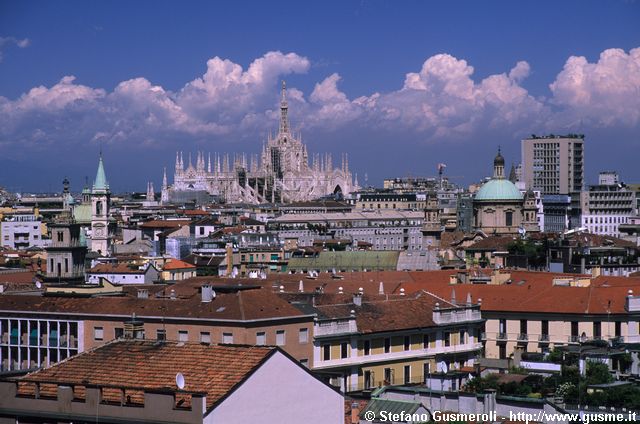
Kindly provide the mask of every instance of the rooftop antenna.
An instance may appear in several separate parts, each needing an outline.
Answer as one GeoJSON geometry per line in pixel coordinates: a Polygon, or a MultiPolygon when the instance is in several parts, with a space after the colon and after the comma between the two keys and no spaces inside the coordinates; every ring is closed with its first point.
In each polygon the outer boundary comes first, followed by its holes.
{"type": "Polygon", "coordinates": [[[175,379],[176,385],[180,390],[184,389],[185,385],[185,379],[182,373],[178,372],[176,375],[175,379]]]}

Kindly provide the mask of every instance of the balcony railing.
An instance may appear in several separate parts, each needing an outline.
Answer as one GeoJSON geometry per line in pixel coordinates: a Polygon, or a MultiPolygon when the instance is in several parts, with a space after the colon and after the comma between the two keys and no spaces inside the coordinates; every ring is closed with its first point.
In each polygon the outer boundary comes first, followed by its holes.
{"type": "Polygon", "coordinates": [[[538,339],[540,343],[549,343],[549,335],[547,334],[541,334],[538,339]]]}
{"type": "Polygon", "coordinates": [[[477,321],[482,320],[480,310],[477,308],[465,308],[457,310],[455,309],[441,310],[437,310],[433,312],[433,319],[436,324],[440,325],[447,324],[462,323],[472,321],[477,321]]]}
{"type": "Polygon", "coordinates": [[[528,334],[524,333],[519,333],[517,339],[519,342],[528,342],[529,337],[528,334]]]}
{"type": "Polygon", "coordinates": [[[357,325],[355,319],[348,319],[350,320],[336,321],[326,321],[317,323],[314,327],[314,336],[327,336],[343,334],[348,333],[353,333],[357,332],[357,325]]]}
{"type": "Polygon", "coordinates": [[[505,333],[499,332],[501,333],[497,333],[497,340],[504,341],[505,341],[509,338],[508,337],[507,333],[505,333]]]}

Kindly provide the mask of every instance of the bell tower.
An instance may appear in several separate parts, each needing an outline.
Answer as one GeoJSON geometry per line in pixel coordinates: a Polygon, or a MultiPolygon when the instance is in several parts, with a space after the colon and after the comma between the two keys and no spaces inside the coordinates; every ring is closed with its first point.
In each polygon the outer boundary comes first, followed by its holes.
{"type": "Polygon", "coordinates": [[[110,200],[110,190],[105,174],[102,153],[100,153],[98,168],[91,192],[92,213],[91,224],[92,233],[91,238],[91,251],[97,252],[104,256],[109,255],[110,240],[108,227],[110,200]]]}

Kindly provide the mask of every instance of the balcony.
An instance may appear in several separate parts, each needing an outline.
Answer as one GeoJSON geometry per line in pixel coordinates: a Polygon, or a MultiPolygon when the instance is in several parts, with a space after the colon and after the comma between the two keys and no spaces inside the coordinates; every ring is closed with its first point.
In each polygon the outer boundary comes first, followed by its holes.
{"type": "Polygon", "coordinates": [[[580,336],[574,335],[570,335],[572,336],[568,336],[568,343],[578,344],[582,341],[581,340],[580,336]]]}
{"type": "Polygon", "coordinates": [[[539,343],[544,344],[548,344],[550,340],[549,335],[547,334],[541,334],[538,339],[539,343]]]}
{"type": "Polygon", "coordinates": [[[320,369],[368,364],[378,362],[412,359],[422,358],[434,356],[478,351],[482,350],[482,344],[478,342],[476,343],[469,343],[447,346],[438,346],[434,348],[408,350],[368,355],[351,356],[344,358],[316,361],[313,368],[320,369]]]}
{"type": "Polygon", "coordinates": [[[433,317],[434,322],[438,325],[454,324],[477,321],[481,321],[482,319],[479,307],[470,307],[468,308],[452,309],[434,310],[433,317]]]}
{"type": "Polygon", "coordinates": [[[322,321],[317,323],[314,327],[314,336],[319,337],[335,336],[354,333],[358,332],[355,318],[352,319],[335,321],[322,321]]]}
{"type": "Polygon", "coordinates": [[[527,343],[529,339],[529,338],[528,334],[524,333],[519,333],[517,337],[517,341],[523,343],[527,343]]]}
{"type": "Polygon", "coordinates": [[[501,333],[497,333],[496,340],[499,341],[507,341],[508,339],[508,335],[507,333],[499,332],[501,333]]]}

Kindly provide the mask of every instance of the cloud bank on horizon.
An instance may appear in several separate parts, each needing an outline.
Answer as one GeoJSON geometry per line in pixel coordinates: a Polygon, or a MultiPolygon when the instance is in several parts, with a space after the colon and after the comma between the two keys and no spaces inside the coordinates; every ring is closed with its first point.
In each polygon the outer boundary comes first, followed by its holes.
{"type": "MultiPolygon", "coordinates": [[[[488,130],[512,134],[527,134],[534,131],[569,132],[592,128],[624,127],[634,129],[640,127],[640,47],[627,51],[613,48],[603,51],[595,64],[580,56],[570,56],[549,87],[549,96],[533,96],[522,85],[532,71],[532,65],[524,61],[517,62],[512,68],[477,81],[473,79],[474,67],[463,59],[447,54],[437,54],[426,59],[419,71],[407,72],[397,91],[373,93],[352,99],[338,87],[342,77],[335,72],[317,83],[310,94],[289,86],[288,94],[293,126],[304,131],[336,131],[346,127],[392,134],[400,130],[414,134],[416,142],[463,141],[472,140],[474,132],[488,130]]],[[[256,59],[245,69],[237,63],[218,57],[208,60],[206,72],[174,92],[141,77],[120,82],[112,91],[87,86],[77,82],[73,75],[65,76],[55,85],[34,87],[16,99],[0,98],[0,153],[11,156],[14,146],[27,146],[34,149],[102,142],[111,145],[171,146],[190,142],[261,137],[266,129],[273,128],[278,112],[278,82],[289,75],[306,73],[312,64],[309,59],[296,53],[272,51],[256,59]]],[[[29,41],[12,39],[7,41],[25,48],[29,41]]]]}

